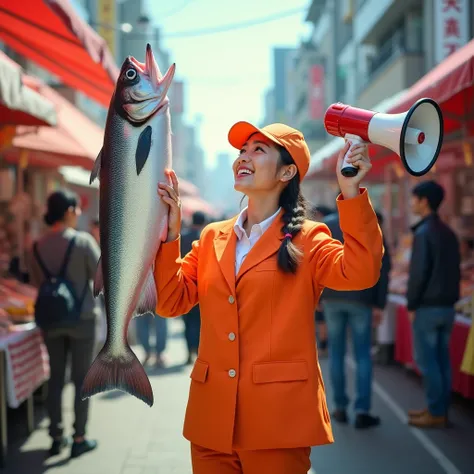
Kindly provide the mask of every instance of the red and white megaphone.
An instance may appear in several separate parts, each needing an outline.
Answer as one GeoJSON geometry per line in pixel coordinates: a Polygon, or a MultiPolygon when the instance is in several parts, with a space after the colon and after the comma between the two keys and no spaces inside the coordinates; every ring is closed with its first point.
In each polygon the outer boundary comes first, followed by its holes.
{"type": "MultiPolygon", "coordinates": [[[[327,132],[332,135],[342,137],[351,142],[351,149],[356,143],[368,142],[380,145],[390,149],[399,155],[406,170],[413,176],[422,176],[430,170],[437,160],[443,141],[443,119],[441,109],[435,101],[429,98],[421,98],[407,112],[396,114],[385,114],[354,107],[340,103],[333,104],[327,109],[324,119],[324,124],[327,132]]],[[[355,176],[358,171],[357,167],[347,162],[345,156],[341,171],[344,176],[349,177],[355,176]]]]}

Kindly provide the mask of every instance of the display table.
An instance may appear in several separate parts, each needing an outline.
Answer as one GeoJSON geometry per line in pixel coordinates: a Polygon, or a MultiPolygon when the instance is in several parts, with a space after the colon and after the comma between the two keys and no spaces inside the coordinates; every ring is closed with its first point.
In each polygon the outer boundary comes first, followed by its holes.
{"type": "Polygon", "coordinates": [[[3,466],[7,450],[7,407],[16,408],[23,402],[27,400],[28,426],[29,433],[33,430],[33,392],[49,379],[49,361],[46,348],[43,341],[40,330],[32,322],[16,328],[16,331],[0,337],[0,439],[1,443],[0,462],[3,466]]]}
{"type": "MultiPolygon", "coordinates": [[[[463,373],[460,369],[469,332],[471,323],[470,319],[457,314],[453,329],[450,344],[450,350],[452,369],[452,390],[470,399],[474,399],[474,377],[463,373]]],[[[396,319],[396,328],[395,359],[402,364],[408,365],[418,372],[414,359],[413,353],[412,330],[405,299],[401,297],[391,296],[390,300],[397,304],[396,319]]]]}

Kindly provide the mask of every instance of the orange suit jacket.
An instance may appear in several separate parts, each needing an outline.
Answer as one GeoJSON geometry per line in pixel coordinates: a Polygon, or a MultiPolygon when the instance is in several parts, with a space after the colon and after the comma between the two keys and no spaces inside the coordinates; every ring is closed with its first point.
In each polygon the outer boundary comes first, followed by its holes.
{"type": "Polygon", "coordinates": [[[197,445],[230,454],[233,449],[270,449],[315,446],[334,442],[326,401],[324,385],[316,352],[314,311],[324,287],[340,290],[361,290],[374,286],[378,282],[383,252],[381,233],[366,190],[362,189],[360,195],[350,200],[337,199],[341,227],[344,233],[344,245],[332,238],[325,224],[307,221],[294,241],[304,253],[296,275],[282,273],[277,266],[277,254],[282,238],[280,217],[276,219],[247,255],[237,276],[235,276],[235,254],[237,238],[233,229],[236,218],[207,226],[188,254],[181,260],[179,239],[162,245],[156,257],[155,276],[158,296],[157,313],[168,318],[187,313],[199,301],[202,321],[199,354],[192,371],[190,391],[184,426],[184,437],[197,445]]]}

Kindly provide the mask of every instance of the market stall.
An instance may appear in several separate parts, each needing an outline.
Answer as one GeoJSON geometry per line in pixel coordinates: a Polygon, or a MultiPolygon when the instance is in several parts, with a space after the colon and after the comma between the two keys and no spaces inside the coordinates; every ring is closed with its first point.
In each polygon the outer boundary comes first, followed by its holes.
{"type": "Polygon", "coordinates": [[[413,186],[425,179],[433,179],[442,185],[445,191],[445,199],[439,211],[440,216],[456,233],[460,242],[462,259],[460,299],[456,305],[457,314],[451,341],[451,354],[453,369],[453,390],[468,398],[474,399],[474,374],[462,372],[461,365],[465,357],[474,357],[467,350],[467,341],[473,322],[474,272],[474,171],[472,151],[474,140],[474,103],[473,99],[474,71],[474,40],[446,59],[413,86],[389,112],[396,113],[405,110],[418,99],[426,96],[434,98],[440,104],[444,117],[444,143],[435,167],[428,175],[418,179],[411,177],[403,171],[397,157],[393,153],[384,166],[385,206],[388,216],[388,239],[392,251],[393,261],[390,283],[391,302],[396,306],[395,343],[395,359],[404,364],[414,365],[411,328],[406,307],[405,295],[407,290],[408,270],[411,255],[412,235],[410,227],[415,221],[410,211],[410,197],[413,186]]]}
{"type": "MultiPolygon", "coordinates": [[[[26,270],[24,262],[24,254],[30,242],[40,236],[43,226],[44,207],[48,194],[64,184],[63,176],[60,171],[61,166],[75,167],[84,173],[89,173],[102,146],[103,138],[103,129],[92,121],[70,102],[53,89],[37,79],[31,78],[30,82],[38,93],[55,106],[57,123],[55,127],[37,126],[16,126],[13,135],[6,137],[0,137],[0,179],[2,186],[0,193],[0,220],[4,220],[12,247],[10,258],[18,260],[17,266],[20,271],[13,273],[21,279],[26,270]]],[[[92,213],[97,208],[98,194],[96,187],[88,187],[87,191],[81,194],[92,213]]],[[[81,230],[88,230],[89,226],[87,221],[81,230]]]]}
{"type": "Polygon", "coordinates": [[[2,153],[4,160],[10,163],[19,163],[22,155],[27,150],[27,165],[56,169],[62,166],[78,166],[88,170],[92,169],[95,159],[102,148],[103,140],[103,129],[91,120],[74,105],[52,88],[37,79],[37,89],[40,95],[55,105],[57,113],[57,124],[53,127],[44,127],[18,126],[10,143],[2,143],[2,153]]]}
{"type": "MultiPolygon", "coordinates": [[[[452,387],[453,391],[469,399],[474,399],[474,376],[463,372],[461,367],[472,322],[472,317],[466,317],[463,313],[457,313],[451,338],[450,347],[450,351],[452,371],[452,387]]],[[[392,302],[396,304],[397,309],[396,314],[396,334],[395,359],[400,363],[419,372],[414,358],[412,330],[404,298],[396,297],[392,295],[390,298],[392,302]]]]}
{"type": "Polygon", "coordinates": [[[40,331],[36,326],[33,320],[33,306],[36,295],[36,289],[12,279],[0,279],[0,448],[0,465],[4,464],[7,448],[7,407],[18,408],[23,402],[27,401],[28,431],[32,432],[34,419],[33,408],[33,392],[49,379],[49,361],[46,348],[40,331]]]}

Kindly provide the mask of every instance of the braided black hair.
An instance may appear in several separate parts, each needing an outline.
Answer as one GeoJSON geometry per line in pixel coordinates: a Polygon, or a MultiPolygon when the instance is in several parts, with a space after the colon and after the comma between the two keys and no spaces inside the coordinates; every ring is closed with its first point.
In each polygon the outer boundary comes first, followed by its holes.
{"type": "MultiPolygon", "coordinates": [[[[286,273],[296,273],[297,268],[302,255],[301,250],[294,244],[293,239],[300,231],[306,218],[306,212],[307,204],[300,190],[300,180],[299,173],[297,173],[282,192],[279,199],[279,204],[285,212],[282,217],[283,225],[281,230],[283,234],[291,234],[292,237],[285,237],[279,249],[277,259],[279,268],[286,273]]],[[[286,165],[294,164],[294,161],[288,151],[284,147],[279,147],[281,166],[286,165]]]]}

